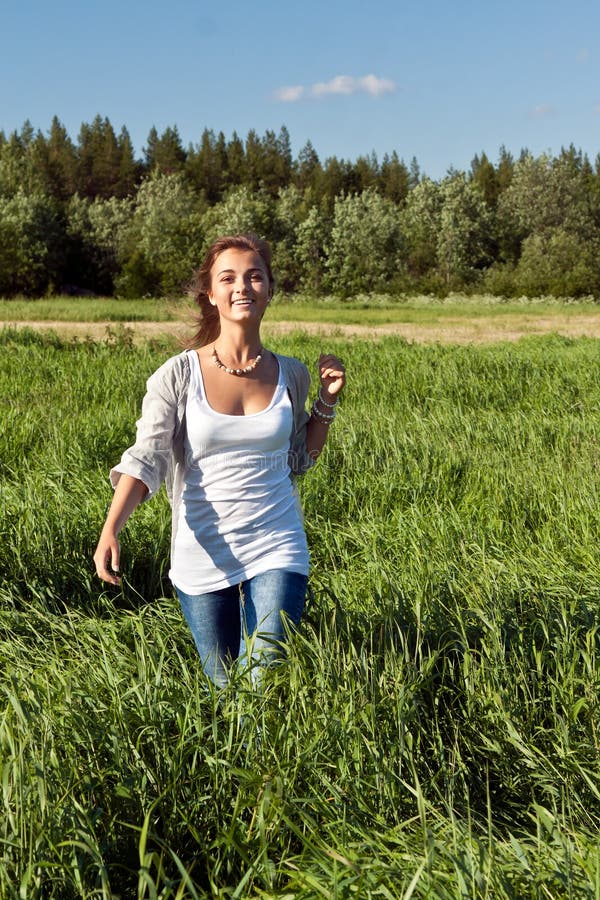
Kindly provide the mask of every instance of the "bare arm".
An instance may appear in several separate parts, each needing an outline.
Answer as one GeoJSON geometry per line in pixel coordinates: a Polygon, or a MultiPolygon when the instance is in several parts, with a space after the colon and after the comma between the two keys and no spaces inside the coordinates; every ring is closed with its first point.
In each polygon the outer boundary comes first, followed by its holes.
{"type": "Polygon", "coordinates": [[[333,420],[331,416],[335,411],[334,407],[345,384],[345,368],[339,359],[333,355],[320,354],[319,363],[320,390],[316,405],[316,415],[314,410],[307,425],[306,445],[309,454],[314,460],[319,456],[326,442],[330,425],[333,420]]]}
{"type": "Polygon", "coordinates": [[[140,480],[124,473],[118,481],[110,508],[93,558],[95,563],[98,576],[102,579],[112,584],[120,584],[120,576],[113,574],[119,571],[120,561],[120,545],[117,536],[131,515],[147,494],[149,488],[140,480]]]}

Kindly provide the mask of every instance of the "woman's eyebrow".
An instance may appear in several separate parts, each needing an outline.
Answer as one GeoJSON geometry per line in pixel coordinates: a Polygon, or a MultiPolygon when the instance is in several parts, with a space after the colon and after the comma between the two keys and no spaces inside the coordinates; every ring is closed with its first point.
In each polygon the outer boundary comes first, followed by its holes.
{"type": "MultiPolygon", "coordinates": [[[[252,267],[244,271],[247,273],[252,273],[257,272],[262,273],[263,269],[260,267],[252,267]]],[[[231,269],[225,269],[217,273],[217,276],[220,276],[222,274],[235,274],[235,270],[231,269]]]]}

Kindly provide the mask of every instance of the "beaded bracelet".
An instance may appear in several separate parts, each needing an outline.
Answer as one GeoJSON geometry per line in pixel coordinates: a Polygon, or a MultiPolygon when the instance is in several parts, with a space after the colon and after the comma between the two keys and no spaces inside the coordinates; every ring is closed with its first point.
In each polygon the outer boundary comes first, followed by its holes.
{"type": "Polygon", "coordinates": [[[334,409],[337,405],[338,399],[336,396],[334,403],[329,403],[325,401],[322,395],[322,389],[320,386],[318,394],[318,399],[325,408],[334,409]]]}
{"type": "Polygon", "coordinates": [[[315,400],[312,406],[311,413],[321,424],[330,425],[335,418],[335,412],[330,415],[322,412],[318,409],[317,405],[317,401],[315,400]]]}

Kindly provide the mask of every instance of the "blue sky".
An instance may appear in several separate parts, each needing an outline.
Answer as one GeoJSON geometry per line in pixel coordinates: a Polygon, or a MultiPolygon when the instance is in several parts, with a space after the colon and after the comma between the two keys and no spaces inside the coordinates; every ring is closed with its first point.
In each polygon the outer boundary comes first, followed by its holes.
{"type": "Polygon", "coordinates": [[[27,120],[46,133],[55,113],[75,140],[82,122],[90,122],[97,113],[108,117],[117,132],[125,124],[140,155],[150,128],[177,125],[184,145],[198,142],[204,127],[244,137],[252,127],[260,134],[287,125],[294,154],[310,139],[322,160],[332,155],[350,160],[373,151],[380,157],[395,150],[407,163],[415,155],[423,171],[437,180],[450,168],[467,169],[474,154],[483,151],[495,162],[502,144],[516,156],[524,146],[536,154],[574,144],[594,159],[600,150],[600,4],[595,0],[505,0],[498,2],[455,0],[359,0],[303,0],[295,5],[282,0],[227,0],[221,4],[190,0],[0,0],[0,128],[7,134],[27,120]]]}

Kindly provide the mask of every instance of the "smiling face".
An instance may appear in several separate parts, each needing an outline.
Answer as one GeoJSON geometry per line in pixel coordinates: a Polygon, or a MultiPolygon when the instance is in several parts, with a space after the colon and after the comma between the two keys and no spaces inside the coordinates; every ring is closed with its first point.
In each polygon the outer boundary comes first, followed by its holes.
{"type": "Polygon", "coordinates": [[[270,299],[272,291],[267,267],[259,253],[249,250],[233,248],[222,251],[215,260],[211,269],[211,286],[208,295],[210,301],[217,309],[221,318],[240,322],[249,318],[260,320],[270,299]]]}

